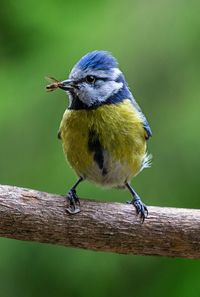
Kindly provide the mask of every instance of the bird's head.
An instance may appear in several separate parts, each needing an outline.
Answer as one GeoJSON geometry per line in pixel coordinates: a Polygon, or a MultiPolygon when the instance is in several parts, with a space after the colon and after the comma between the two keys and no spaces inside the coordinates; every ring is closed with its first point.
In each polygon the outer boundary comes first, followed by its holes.
{"type": "Polygon", "coordinates": [[[120,95],[127,96],[131,96],[130,92],[128,89],[127,84],[122,73],[119,69],[117,60],[109,52],[103,51],[94,51],[87,54],[81,58],[73,68],[69,76],[69,79],[65,80],[60,83],[59,87],[64,90],[69,94],[70,101],[70,105],[73,109],[73,106],[77,107],[81,106],[87,108],[95,107],[101,105],[105,103],[119,93],[127,93],[120,95]]]}

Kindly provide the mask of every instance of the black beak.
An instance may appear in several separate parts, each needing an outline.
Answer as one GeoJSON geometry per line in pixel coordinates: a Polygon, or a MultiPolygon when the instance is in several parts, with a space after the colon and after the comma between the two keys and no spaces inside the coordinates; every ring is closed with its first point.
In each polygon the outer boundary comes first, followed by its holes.
{"type": "Polygon", "coordinates": [[[74,84],[73,80],[69,79],[62,81],[58,83],[58,87],[63,90],[67,91],[72,89],[74,88],[74,84]]]}

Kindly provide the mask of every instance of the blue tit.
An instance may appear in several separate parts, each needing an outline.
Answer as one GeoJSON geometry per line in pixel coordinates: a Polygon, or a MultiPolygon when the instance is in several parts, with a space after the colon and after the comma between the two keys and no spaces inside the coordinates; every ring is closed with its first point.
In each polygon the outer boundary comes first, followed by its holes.
{"type": "Polygon", "coordinates": [[[78,177],[77,181],[69,191],[67,195],[68,203],[68,211],[71,213],[76,213],[80,211],[80,203],[76,192],[76,188],[80,182],[87,180],[104,187],[121,188],[125,188],[129,190],[133,198],[129,203],[135,206],[137,212],[141,217],[143,222],[148,213],[147,207],[141,200],[139,196],[131,186],[130,181],[135,176],[143,169],[150,166],[150,157],[147,153],[147,141],[152,134],[151,130],[146,118],[135,100],[130,90],[123,74],[118,67],[118,62],[108,51],[93,51],[82,57],[73,68],[68,79],[57,83],[56,87],[63,89],[69,95],[69,105],[65,111],[61,122],[58,135],[62,142],[65,156],[69,163],[75,171],[78,177]]]}

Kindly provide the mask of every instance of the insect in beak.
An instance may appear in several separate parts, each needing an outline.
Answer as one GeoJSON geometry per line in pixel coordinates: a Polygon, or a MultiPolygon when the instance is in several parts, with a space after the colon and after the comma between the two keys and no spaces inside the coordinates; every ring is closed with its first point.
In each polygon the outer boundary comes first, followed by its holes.
{"type": "Polygon", "coordinates": [[[66,91],[67,91],[73,88],[74,86],[73,81],[70,79],[65,80],[63,81],[59,81],[56,79],[52,77],[46,77],[46,79],[52,81],[52,83],[46,86],[47,91],[53,91],[58,88],[62,89],[66,91]]]}

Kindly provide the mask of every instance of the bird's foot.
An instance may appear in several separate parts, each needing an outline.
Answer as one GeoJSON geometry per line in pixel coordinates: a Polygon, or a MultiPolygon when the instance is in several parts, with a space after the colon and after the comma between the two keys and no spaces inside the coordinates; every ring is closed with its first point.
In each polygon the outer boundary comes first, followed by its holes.
{"type": "Polygon", "coordinates": [[[148,210],[146,205],[142,202],[140,198],[138,196],[136,197],[135,197],[131,200],[133,201],[128,201],[127,203],[129,204],[133,204],[136,209],[136,210],[137,215],[141,215],[140,216],[142,220],[143,223],[146,217],[147,219],[148,214],[148,210]]]}
{"type": "Polygon", "coordinates": [[[67,197],[68,203],[67,211],[71,214],[75,214],[80,212],[80,202],[75,189],[71,189],[68,193],[66,199],[67,197]]]}

